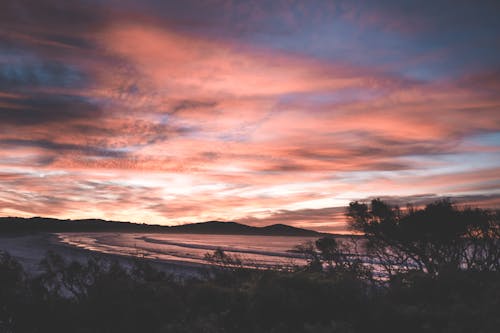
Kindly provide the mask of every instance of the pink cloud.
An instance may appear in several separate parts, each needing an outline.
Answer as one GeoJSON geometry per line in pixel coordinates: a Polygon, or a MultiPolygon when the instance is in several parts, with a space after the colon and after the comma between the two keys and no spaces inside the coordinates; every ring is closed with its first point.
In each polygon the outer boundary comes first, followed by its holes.
{"type": "MultiPolygon", "coordinates": [[[[70,95],[77,100],[63,105],[60,117],[39,119],[35,122],[22,122],[14,116],[0,125],[0,213],[78,218],[99,217],[168,224],[213,219],[235,219],[255,224],[283,221],[297,226],[338,231],[345,227],[340,207],[350,200],[380,194],[405,196],[427,193],[462,195],[493,191],[497,187],[499,170],[490,166],[455,169],[452,162],[432,158],[439,155],[483,152],[498,155],[497,149],[479,143],[467,144],[469,135],[495,132],[500,129],[499,96],[492,92],[498,85],[498,79],[484,74],[458,80],[417,82],[377,69],[312,58],[220,39],[203,38],[198,35],[146,25],[112,25],[100,29],[92,38],[98,45],[95,58],[72,54],[69,60],[92,74],[93,82],[80,88],[32,87],[30,92],[0,92],[0,108],[26,110],[26,101],[34,96],[70,95]]],[[[485,202],[497,206],[497,200],[489,198],[485,202]]]]}

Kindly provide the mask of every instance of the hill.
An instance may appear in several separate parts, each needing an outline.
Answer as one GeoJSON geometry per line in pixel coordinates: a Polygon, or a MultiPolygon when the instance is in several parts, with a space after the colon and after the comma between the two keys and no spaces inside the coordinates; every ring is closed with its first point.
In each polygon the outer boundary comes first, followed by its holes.
{"type": "Polygon", "coordinates": [[[134,223],[130,222],[110,221],[95,219],[73,220],[63,220],[50,218],[36,217],[30,218],[8,217],[0,217],[0,233],[41,232],[143,232],[176,233],[213,234],[259,235],[280,236],[320,236],[324,234],[311,230],[298,228],[282,224],[276,224],[263,227],[256,227],[234,222],[229,222],[213,221],[180,225],[176,226],[166,226],[134,223]]]}
{"type": "Polygon", "coordinates": [[[177,226],[169,227],[171,232],[194,233],[223,234],[233,234],[256,235],[288,236],[318,236],[322,235],[321,233],[311,230],[299,228],[281,224],[276,224],[263,227],[256,227],[238,223],[232,222],[209,221],[207,222],[188,224],[177,226]]]}

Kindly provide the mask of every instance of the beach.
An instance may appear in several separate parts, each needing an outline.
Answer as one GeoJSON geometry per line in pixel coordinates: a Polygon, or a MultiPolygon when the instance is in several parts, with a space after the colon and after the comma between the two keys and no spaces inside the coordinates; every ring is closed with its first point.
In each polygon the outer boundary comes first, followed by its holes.
{"type": "MultiPolygon", "coordinates": [[[[57,234],[51,233],[30,233],[28,234],[14,234],[0,235],[0,251],[7,252],[20,263],[28,274],[33,275],[40,273],[40,263],[44,258],[48,252],[53,252],[61,256],[68,261],[72,261],[85,262],[93,256],[98,256],[105,260],[118,262],[125,267],[131,267],[138,257],[127,255],[121,255],[117,253],[106,253],[98,252],[74,246],[61,242],[57,234]]],[[[201,264],[184,262],[175,262],[160,260],[149,258],[140,258],[140,260],[145,260],[157,269],[180,278],[197,277],[209,266],[201,264]]]]}

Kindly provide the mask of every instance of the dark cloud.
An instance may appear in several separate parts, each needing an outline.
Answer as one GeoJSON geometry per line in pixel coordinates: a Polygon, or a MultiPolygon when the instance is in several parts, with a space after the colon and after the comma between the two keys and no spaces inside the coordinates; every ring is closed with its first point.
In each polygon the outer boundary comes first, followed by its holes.
{"type": "MultiPolygon", "coordinates": [[[[66,143],[60,143],[44,140],[34,140],[12,139],[0,139],[0,146],[25,147],[33,147],[60,153],[79,153],[83,155],[101,157],[107,157],[118,158],[127,156],[126,152],[114,149],[110,149],[99,147],[86,146],[66,143]]],[[[48,157],[47,163],[51,162],[52,157],[48,157]]]]}
{"type": "Polygon", "coordinates": [[[101,57],[96,53],[96,47],[93,43],[91,33],[103,28],[107,22],[103,8],[97,1],[34,1],[28,0],[12,1],[8,0],[0,2],[0,52],[5,56],[0,58],[0,91],[5,93],[0,95],[0,127],[9,126],[22,126],[44,125],[53,123],[68,124],[76,120],[91,119],[99,119],[102,115],[100,103],[78,94],[77,90],[83,92],[95,83],[96,77],[82,62],[82,56],[89,56],[89,53],[82,53],[82,49],[93,50],[92,57],[99,62],[101,57]]]}
{"type": "Polygon", "coordinates": [[[94,103],[83,97],[71,95],[57,94],[33,94],[20,98],[16,96],[0,96],[0,127],[4,125],[16,125],[20,126],[27,125],[36,125],[57,122],[66,122],[81,119],[95,119],[101,115],[101,109],[98,104],[94,103]]]}
{"type": "MultiPolygon", "coordinates": [[[[4,28],[7,27],[12,31],[30,31],[32,27],[39,27],[38,32],[65,34],[91,32],[105,24],[107,15],[106,7],[102,6],[102,1],[96,1],[92,0],[84,1],[44,0],[46,1],[28,0],[3,0],[0,5],[0,27],[4,28]]],[[[57,34],[54,40],[57,40],[57,34]]]]}
{"type": "Polygon", "coordinates": [[[25,62],[16,61],[8,63],[0,63],[0,89],[4,91],[24,91],[28,88],[45,87],[65,87],[80,88],[84,86],[88,79],[85,73],[75,67],[54,61],[33,61],[32,58],[25,62]]]}
{"type": "Polygon", "coordinates": [[[498,94],[498,91],[500,91],[500,68],[491,68],[486,71],[483,71],[465,75],[459,80],[456,84],[462,88],[469,89],[474,89],[479,93],[494,94],[498,94]]]}
{"type": "Polygon", "coordinates": [[[207,101],[187,100],[182,100],[173,106],[172,111],[172,113],[176,113],[184,110],[201,109],[214,108],[217,104],[217,102],[211,101],[207,101]]]}
{"type": "Polygon", "coordinates": [[[413,155],[437,155],[452,152],[456,148],[460,141],[458,137],[451,137],[446,141],[441,140],[417,139],[409,137],[405,138],[396,138],[373,133],[358,131],[353,133],[362,145],[349,143],[345,144],[345,149],[350,152],[348,156],[369,157],[395,157],[413,155]]]}
{"type": "Polygon", "coordinates": [[[40,156],[36,157],[33,163],[35,166],[42,167],[46,167],[52,165],[57,159],[58,158],[54,155],[47,155],[45,156],[40,156]]]}
{"type": "Polygon", "coordinates": [[[201,159],[213,160],[217,160],[217,159],[221,158],[221,154],[219,152],[207,151],[206,152],[202,152],[200,155],[201,159]]]}
{"type": "Polygon", "coordinates": [[[377,198],[394,205],[398,205],[403,207],[407,204],[412,204],[418,206],[425,205],[440,200],[447,199],[459,205],[470,205],[474,206],[481,205],[487,201],[491,206],[491,202],[496,202],[498,207],[500,203],[500,194],[483,194],[461,195],[446,196],[435,194],[417,194],[419,195],[399,196],[375,196],[362,199],[358,201],[367,202],[377,198]]]}
{"type": "Polygon", "coordinates": [[[459,138],[450,137],[447,141],[439,140],[417,139],[409,137],[405,138],[397,138],[361,131],[352,131],[348,133],[342,132],[335,133],[334,138],[336,144],[330,147],[323,145],[317,145],[305,148],[299,148],[288,151],[289,155],[297,158],[315,161],[345,163],[352,162],[359,158],[365,159],[366,158],[372,159],[372,163],[364,164],[359,167],[362,169],[372,169],[378,165],[382,166],[386,166],[388,170],[406,169],[412,166],[402,161],[384,161],[384,159],[420,155],[437,155],[451,153],[455,151],[460,142],[459,138]]]}

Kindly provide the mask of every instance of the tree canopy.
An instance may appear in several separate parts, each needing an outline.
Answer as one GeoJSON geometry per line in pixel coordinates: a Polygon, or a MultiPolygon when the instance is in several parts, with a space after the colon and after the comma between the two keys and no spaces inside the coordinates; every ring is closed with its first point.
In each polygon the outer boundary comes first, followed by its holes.
{"type": "Polygon", "coordinates": [[[500,224],[498,211],[487,210],[478,208],[459,208],[448,200],[437,201],[420,208],[409,205],[403,208],[386,203],[379,199],[374,199],[369,204],[356,201],[349,204],[347,214],[351,228],[356,231],[364,233],[367,239],[367,249],[371,255],[377,256],[384,267],[390,273],[402,270],[417,270],[435,275],[444,270],[500,271],[500,224]]]}

